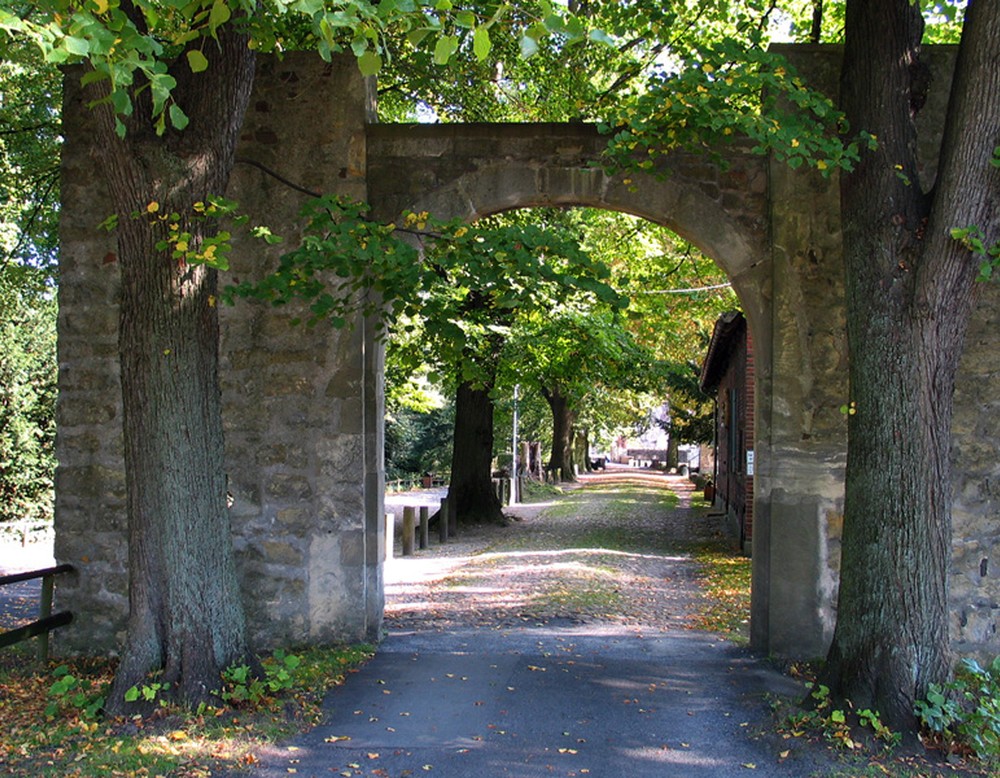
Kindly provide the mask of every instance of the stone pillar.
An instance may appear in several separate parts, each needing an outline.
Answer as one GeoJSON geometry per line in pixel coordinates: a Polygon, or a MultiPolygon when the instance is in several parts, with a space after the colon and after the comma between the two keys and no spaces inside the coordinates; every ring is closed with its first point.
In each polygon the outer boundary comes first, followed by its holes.
{"type": "MultiPolygon", "coordinates": [[[[291,327],[294,310],[242,302],[222,310],[221,378],[233,536],[254,647],[377,639],[382,619],[382,521],[381,419],[383,410],[382,349],[374,338],[374,322],[359,320],[352,329],[291,327]]],[[[59,603],[81,617],[55,637],[63,650],[112,651],[121,639],[127,608],[127,552],[117,352],[118,275],[113,238],[95,227],[112,210],[88,150],[90,116],[79,95],[78,81],[72,73],[67,79],[63,163],[62,259],[60,294],[60,383],[57,492],[56,557],[81,571],[58,588],[59,603]]],[[[265,224],[287,241],[273,248],[239,235],[234,241],[231,270],[220,282],[261,277],[298,238],[299,210],[309,197],[277,177],[314,192],[346,194],[360,200],[367,198],[365,124],[370,115],[369,90],[351,57],[325,63],[313,53],[261,59],[228,196],[239,202],[254,224],[265,224]]]]}
{"type": "MultiPolygon", "coordinates": [[[[843,478],[846,459],[846,421],[838,409],[847,399],[847,355],[837,177],[790,169],[785,163],[772,160],[769,167],[772,255],[772,306],[770,312],[770,359],[757,367],[766,371],[758,377],[758,459],[755,486],[753,552],[754,563],[751,626],[751,645],[765,653],[808,658],[824,654],[832,635],[839,560],[839,530],[843,507],[843,478]]],[[[825,90],[836,89],[840,55],[831,47],[810,47],[781,52],[789,56],[803,52],[805,59],[793,61],[811,84],[825,90]]],[[[754,332],[755,348],[766,345],[754,332]]]]}

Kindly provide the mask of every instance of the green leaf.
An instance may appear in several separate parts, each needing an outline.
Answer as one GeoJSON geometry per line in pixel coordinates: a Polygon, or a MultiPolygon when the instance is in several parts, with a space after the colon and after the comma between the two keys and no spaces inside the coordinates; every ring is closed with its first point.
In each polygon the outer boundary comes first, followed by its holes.
{"type": "Polygon", "coordinates": [[[443,65],[447,64],[453,54],[457,51],[459,43],[457,36],[442,36],[436,43],[434,51],[434,62],[438,65],[443,65]]]}
{"type": "Polygon", "coordinates": [[[66,36],[63,40],[63,45],[66,51],[73,55],[82,56],[86,56],[90,50],[90,44],[86,39],[72,36],[66,36]]]}
{"type": "Polygon", "coordinates": [[[209,28],[211,33],[214,34],[218,27],[226,23],[231,18],[231,10],[225,0],[215,0],[212,7],[209,17],[209,28]]]}
{"type": "Polygon", "coordinates": [[[138,700],[139,696],[139,689],[135,686],[133,686],[124,693],[124,700],[127,702],[134,702],[138,700]]]}
{"type": "Polygon", "coordinates": [[[533,38],[527,35],[523,35],[520,40],[520,51],[522,58],[527,59],[529,58],[538,52],[539,48],[538,42],[533,38]]]}
{"type": "Polygon", "coordinates": [[[169,108],[169,113],[171,124],[176,130],[182,130],[186,128],[189,122],[189,118],[181,108],[176,103],[172,103],[169,108]]]}
{"type": "Polygon", "coordinates": [[[596,29],[591,29],[588,34],[589,39],[592,41],[604,44],[613,48],[616,47],[616,43],[607,33],[602,30],[596,29]]]}
{"type": "Polygon", "coordinates": [[[409,43],[415,47],[419,46],[422,42],[433,29],[425,27],[410,31],[406,37],[409,43]]]}
{"type": "Polygon", "coordinates": [[[208,67],[208,60],[204,54],[199,50],[195,50],[194,49],[186,52],[189,67],[193,73],[199,73],[205,71],[208,67]]]}
{"type": "Polygon", "coordinates": [[[376,52],[369,49],[364,52],[357,60],[360,71],[364,76],[373,76],[378,73],[382,65],[382,57],[376,52]]]}
{"type": "Polygon", "coordinates": [[[296,0],[292,8],[301,13],[310,17],[323,10],[324,6],[323,0],[296,0]]]}
{"type": "Polygon", "coordinates": [[[473,39],[473,50],[476,57],[480,62],[484,61],[488,56],[492,48],[492,44],[488,29],[483,26],[475,28],[473,39]]]}
{"type": "Polygon", "coordinates": [[[455,25],[468,29],[473,29],[476,24],[476,18],[474,13],[468,10],[464,10],[458,12],[455,16],[455,25]]]}

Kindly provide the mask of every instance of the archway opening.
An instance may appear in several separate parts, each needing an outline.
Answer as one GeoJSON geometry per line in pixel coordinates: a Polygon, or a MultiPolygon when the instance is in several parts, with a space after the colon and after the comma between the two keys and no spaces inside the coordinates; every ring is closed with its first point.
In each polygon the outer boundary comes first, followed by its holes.
{"type": "MultiPolygon", "coordinates": [[[[488,553],[491,567],[509,570],[507,585],[486,584],[482,573],[456,568],[454,547],[440,563],[416,562],[423,585],[439,574],[437,595],[410,589],[396,558],[387,572],[387,614],[391,625],[429,608],[440,614],[456,609],[462,592],[480,600],[473,610],[491,610],[498,621],[536,618],[533,601],[512,582],[533,573],[549,581],[539,589],[560,592],[567,610],[591,596],[600,602],[609,569],[608,557],[695,561],[703,568],[727,561],[732,551],[750,547],[722,534],[731,497],[713,512],[712,490],[717,478],[714,454],[717,416],[713,399],[700,393],[700,377],[718,317],[740,306],[727,274],[687,240],[649,220],[606,209],[503,209],[503,218],[573,227],[582,235],[581,244],[611,268],[610,283],[633,301],[629,309],[605,316],[599,305],[578,300],[493,321],[505,340],[502,348],[486,356],[496,366],[487,394],[495,424],[490,475],[500,484],[512,477],[516,486],[499,488],[503,500],[525,503],[531,532],[515,542],[515,549],[488,553]],[[556,529],[569,506],[555,507],[549,526],[538,517],[561,480],[589,487],[573,494],[568,506],[588,493],[618,519],[657,508],[674,529],[663,533],[645,525],[645,535],[625,520],[596,525],[579,536],[556,529]],[[561,433],[570,427],[570,473],[554,468],[561,433]],[[537,548],[537,535],[564,532],[565,548],[537,548]],[[641,353],[625,354],[623,335],[652,359],[640,365],[641,353]],[[607,348],[634,364],[607,366],[607,348]],[[697,531],[684,524],[697,508],[700,519],[697,531]],[[560,410],[551,401],[552,394],[564,394],[560,410]],[[573,352],[561,362],[552,351],[573,352]]],[[[436,491],[386,496],[387,510],[395,516],[397,556],[404,551],[402,512],[408,501],[426,504],[430,519],[447,490],[448,445],[442,433],[442,419],[454,418],[456,404],[447,402],[459,381],[447,378],[440,364],[406,376],[389,341],[386,480],[396,489],[421,480],[436,491]],[[425,403],[433,395],[437,407],[421,412],[405,408],[406,394],[425,403]],[[392,385],[395,379],[408,383],[407,393],[392,385]],[[428,459],[419,459],[419,446],[428,446],[428,459]]],[[[709,574],[717,603],[687,624],[717,625],[723,617],[745,637],[749,613],[749,561],[742,561],[743,594],[733,589],[734,575],[709,574]]],[[[632,606],[616,596],[605,608],[639,620],[632,606]]],[[[458,533],[467,553],[482,528],[461,528],[458,533]]],[[[520,531],[524,509],[504,509],[520,531]]],[[[504,548],[504,541],[492,540],[494,549],[504,548]]],[[[524,283],[513,273],[507,283],[524,283]]]]}

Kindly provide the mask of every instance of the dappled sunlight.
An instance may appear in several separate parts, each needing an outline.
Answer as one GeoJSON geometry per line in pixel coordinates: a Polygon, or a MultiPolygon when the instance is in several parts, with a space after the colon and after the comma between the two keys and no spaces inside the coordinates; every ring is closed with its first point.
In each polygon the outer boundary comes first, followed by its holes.
{"type": "Polygon", "coordinates": [[[695,749],[686,743],[678,743],[673,746],[664,744],[658,747],[648,747],[626,748],[620,749],[623,759],[661,763],[665,765],[684,765],[706,771],[728,767],[727,763],[723,760],[706,757],[700,749],[695,749]]]}
{"type": "MultiPolygon", "coordinates": [[[[481,560],[485,561],[534,557],[547,558],[557,558],[563,556],[580,555],[584,556],[595,555],[608,555],[626,558],[667,561],[685,561],[691,558],[689,554],[671,556],[659,554],[643,554],[605,548],[569,548],[544,551],[518,551],[488,552],[476,557],[477,561],[481,560]]],[[[543,566],[553,563],[539,563],[543,566]]]]}
{"type": "Polygon", "coordinates": [[[386,565],[386,620],[390,629],[495,626],[529,623],[538,629],[550,620],[590,625],[609,624],[656,632],[694,628],[704,605],[700,585],[703,573],[697,551],[711,539],[712,527],[703,514],[688,507],[694,487],[687,479],[655,473],[631,473],[589,477],[587,485],[570,487],[565,495],[542,504],[521,505],[508,510],[517,519],[506,527],[461,529],[458,540],[417,553],[412,557],[390,559],[386,565]]]}

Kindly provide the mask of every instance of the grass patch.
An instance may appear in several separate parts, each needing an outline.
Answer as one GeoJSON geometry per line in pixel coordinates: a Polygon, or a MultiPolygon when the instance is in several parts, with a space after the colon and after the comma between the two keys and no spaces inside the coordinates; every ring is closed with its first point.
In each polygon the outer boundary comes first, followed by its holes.
{"type": "Polygon", "coordinates": [[[752,562],[750,558],[734,553],[723,541],[719,540],[699,545],[693,551],[694,558],[700,567],[700,578],[705,601],[694,621],[697,628],[721,633],[734,642],[745,643],[749,641],[749,622],[752,562]]]}
{"type": "Polygon", "coordinates": [[[524,503],[544,502],[556,497],[566,494],[560,486],[553,484],[545,483],[526,478],[522,480],[522,488],[520,497],[520,501],[524,503]]]}
{"type": "Polygon", "coordinates": [[[0,651],[0,761],[11,774],[27,776],[71,776],[76,778],[116,776],[209,776],[220,769],[252,766],[257,760],[255,753],[262,746],[286,739],[316,724],[321,716],[321,702],[326,692],[373,655],[374,648],[365,645],[334,649],[310,648],[296,653],[300,660],[292,675],[289,688],[254,703],[205,707],[196,712],[164,703],[151,716],[108,720],[90,710],[108,687],[115,671],[111,660],[78,658],[42,669],[25,662],[16,652],[0,651]]]}

